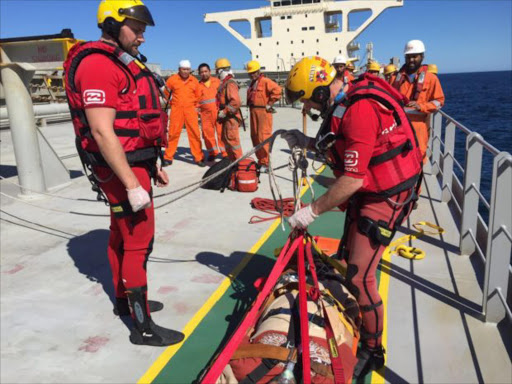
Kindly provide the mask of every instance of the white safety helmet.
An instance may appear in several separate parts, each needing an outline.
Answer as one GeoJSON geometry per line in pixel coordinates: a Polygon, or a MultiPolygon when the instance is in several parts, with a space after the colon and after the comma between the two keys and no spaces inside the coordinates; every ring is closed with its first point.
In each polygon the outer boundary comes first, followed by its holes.
{"type": "Polygon", "coordinates": [[[191,62],[188,60],[181,60],[179,63],[179,68],[186,68],[190,69],[191,67],[191,62]]]}
{"type": "Polygon", "coordinates": [[[412,40],[408,42],[407,43],[404,49],[404,55],[413,54],[420,54],[425,53],[425,46],[423,42],[419,40],[412,40]]]}
{"type": "Polygon", "coordinates": [[[346,64],[348,60],[347,59],[345,55],[341,54],[339,55],[338,55],[334,58],[332,63],[333,65],[338,64],[346,64]]]}

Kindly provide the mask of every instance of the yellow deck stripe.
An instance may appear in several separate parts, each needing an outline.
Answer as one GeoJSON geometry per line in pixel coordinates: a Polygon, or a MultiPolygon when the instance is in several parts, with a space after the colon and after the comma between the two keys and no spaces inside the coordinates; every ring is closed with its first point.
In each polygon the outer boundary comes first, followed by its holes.
{"type": "MultiPolygon", "coordinates": [[[[231,285],[231,283],[247,264],[253,256],[271,235],[282,221],[278,217],[269,228],[252,247],[241,262],[234,269],[222,282],[219,286],[200,309],[196,313],[182,330],[185,336],[184,340],[179,344],[167,347],[164,351],[138,381],[137,384],[147,384],[152,383],[157,376],[184,344],[185,342],[204,318],[223,295],[231,285]]],[[[300,195],[302,197],[309,187],[307,185],[302,188],[300,195]]],[[[320,174],[325,168],[325,164],[315,173],[320,174]]]]}
{"type": "MultiPolygon", "coordinates": [[[[382,269],[380,275],[379,291],[383,304],[383,315],[384,319],[383,328],[382,341],[382,345],[387,351],[387,302],[389,291],[390,271],[383,272],[382,269]]],[[[371,384],[384,384],[385,382],[384,376],[385,366],[379,370],[372,373],[371,380],[371,384]]],[[[394,248],[393,243],[385,249],[385,250],[381,259],[389,264],[389,271],[391,268],[391,259],[392,251],[394,248]]]]}

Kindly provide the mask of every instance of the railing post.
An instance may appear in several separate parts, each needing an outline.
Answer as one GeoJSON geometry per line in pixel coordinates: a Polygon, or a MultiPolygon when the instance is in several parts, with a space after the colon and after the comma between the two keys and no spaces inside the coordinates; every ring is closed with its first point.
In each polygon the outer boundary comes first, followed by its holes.
{"type": "Polygon", "coordinates": [[[443,168],[442,191],[442,201],[446,202],[450,201],[451,197],[450,191],[452,187],[453,171],[454,159],[455,137],[456,127],[454,123],[450,121],[446,126],[445,129],[444,152],[443,157],[443,168]]]}
{"type": "Polygon", "coordinates": [[[462,220],[460,234],[460,251],[462,255],[467,255],[472,254],[475,250],[475,245],[469,233],[471,230],[476,239],[479,198],[477,191],[480,187],[481,170],[482,162],[482,151],[483,147],[481,143],[482,137],[477,133],[473,132],[467,136],[466,143],[466,163],[465,163],[462,211],[462,220]]]}
{"type": "Polygon", "coordinates": [[[429,129],[428,142],[427,146],[426,155],[430,160],[431,164],[432,162],[432,151],[433,135],[431,130],[433,129],[434,123],[434,114],[430,114],[428,117],[428,125],[429,129]]]}
{"type": "Polygon", "coordinates": [[[432,175],[438,175],[440,167],[441,142],[442,122],[443,118],[440,112],[436,112],[433,116],[433,126],[432,149],[432,175]]]}
{"type": "Polygon", "coordinates": [[[504,231],[508,231],[509,237],[512,230],[512,205],[510,193],[510,189],[512,184],[512,156],[506,152],[501,152],[494,159],[493,166],[492,185],[490,207],[489,229],[487,242],[485,275],[483,301],[483,310],[486,321],[496,323],[502,320],[506,312],[503,304],[497,294],[497,288],[500,287],[504,297],[507,298],[510,256],[512,249],[512,244],[510,239],[504,231]]]}

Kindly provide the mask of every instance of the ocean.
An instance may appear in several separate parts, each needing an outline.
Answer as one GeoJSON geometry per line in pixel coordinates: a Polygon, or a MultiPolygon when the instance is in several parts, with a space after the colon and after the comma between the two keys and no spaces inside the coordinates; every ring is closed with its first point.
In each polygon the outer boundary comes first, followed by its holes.
{"type": "MultiPolygon", "coordinates": [[[[512,71],[502,71],[498,72],[486,72],[451,74],[440,74],[439,78],[446,98],[443,110],[453,118],[470,130],[477,132],[490,144],[499,150],[512,153],[512,71]]],[[[492,157],[489,152],[484,149],[483,154],[483,168],[481,184],[482,193],[488,200],[490,195],[492,176],[492,157]]],[[[455,157],[460,164],[464,167],[465,158],[464,153],[466,135],[457,129],[455,157]]],[[[481,206],[480,212],[486,219],[487,215],[486,209],[481,206]]]]}

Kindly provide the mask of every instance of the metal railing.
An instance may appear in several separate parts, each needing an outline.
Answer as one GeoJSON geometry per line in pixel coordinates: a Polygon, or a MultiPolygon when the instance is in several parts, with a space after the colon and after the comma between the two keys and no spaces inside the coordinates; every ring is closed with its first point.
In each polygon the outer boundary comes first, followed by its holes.
{"type": "Polygon", "coordinates": [[[459,246],[461,255],[473,255],[475,251],[485,266],[482,306],[482,311],[486,322],[499,322],[506,316],[512,322],[512,312],[510,306],[512,299],[510,285],[512,272],[511,262],[512,240],[512,156],[507,152],[501,152],[483,139],[480,134],[473,132],[444,112],[439,110],[431,116],[432,132],[429,145],[433,174],[437,176],[441,184],[443,202],[452,202],[460,216],[460,237],[459,246]],[[493,166],[491,186],[490,201],[486,199],[480,190],[480,183],[483,171],[482,164],[484,148],[493,158],[493,166]],[[455,157],[456,134],[459,130],[466,135],[465,148],[465,163],[463,167],[455,157]],[[487,222],[479,212],[479,204],[489,212],[487,222]],[[462,183],[454,170],[455,166],[463,176],[462,183]]]}

